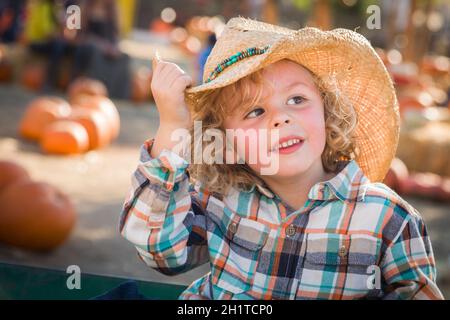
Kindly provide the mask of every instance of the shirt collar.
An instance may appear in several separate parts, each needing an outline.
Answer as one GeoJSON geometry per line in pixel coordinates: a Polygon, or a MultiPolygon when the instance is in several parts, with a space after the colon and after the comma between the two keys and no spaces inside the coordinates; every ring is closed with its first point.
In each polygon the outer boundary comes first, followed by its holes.
{"type": "Polygon", "coordinates": [[[308,195],[309,199],[324,200],[340,199],[344,201],[349,200],[364,201],[365,192],[370,181],[365,175],[355,160],[351,160],[345,166],[339,173],[329,180],[315,184],[311,189],[308,195]]]}
{"type": "MultiPolygon", "coordinates": [[[[354,159],[346,164],[342,170],[339,173],[329,180],[317,183],[309,190],[308,197],[313,200],[330,200],[339,199],[344,201],[349,200],[364,201],[367,185],[370,182],[354,159]]],[[[253,192],[255,188],[262,194],[269,198],[280,198],[266,186],[261,183],[257,182],[246,192],[253,192]]]]}
{"type": "Polygon", "coordinates": [[[254,192],[255,188],[262,194],[269,198],[273,198],[277,196],[274,192],[273,192],[267,187],[262,184],[263,183],[255,182],[257,183],[253,184],[251,188],[245,191],[246,192],[250,192],[248,193],[254,192]]]}

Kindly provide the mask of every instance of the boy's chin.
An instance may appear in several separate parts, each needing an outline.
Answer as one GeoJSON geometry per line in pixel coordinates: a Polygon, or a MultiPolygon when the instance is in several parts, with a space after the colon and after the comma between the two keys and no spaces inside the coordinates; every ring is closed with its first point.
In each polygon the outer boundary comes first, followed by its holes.
{"type": "Polygon", "coordinates": [[[300,170],[293,168],[292,169],[288,168],[280,168],[280,169],[276,174],[272,175],[277,178],[291,178],[300,176],[305,172],[304,170],[300,170]]]}
{"type": "Polygon", "coordinates": [[[280,157],[277,163],[272,162],[270,166],[268,165],[264,165],[259,164],[255,166],[250,165],[253,171],[257,173],[258,175],[285,179],[304,176],[303,175],[314,168],[316,161],[322,162],[319,157],[319,159],[315,159],[311,157],[300,157],[280,157]]]}

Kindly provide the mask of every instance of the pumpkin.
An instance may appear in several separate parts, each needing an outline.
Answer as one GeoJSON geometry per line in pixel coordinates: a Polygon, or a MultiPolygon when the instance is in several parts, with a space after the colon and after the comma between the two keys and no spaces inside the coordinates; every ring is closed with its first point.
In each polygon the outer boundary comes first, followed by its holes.
{"type": "Polygon", "coordinates": [[[39,91],[42,87],[44,83],[46,76],[46,69],[44,65],[40,64],[34,64],[36,65],[32,65],[26,66],[22,74],[21,81],[21,82],[24,87],[33,91],[39,91]]]}
{"type": "Polygon", "coordinates": [[[70,84],[68,88],[68,95],[71,102],[76,96],[81,95],[104,96],[108,96],[108,92],[106,87],[101,81],[85,77],[79,77],[70,84]]]}
{"type": "Polygon", "coordinates": [[[88,150],[101,148],[109,144],[111,135],[108,120],[104,114],[98,110],[94,110],[87,108],[78,107],[73,110],[70,120],[74,121],[78,123],[85,128],[88,136],[89,144],[88,150]]]}
{"type": "Polygon", "coordinates": [[[67,118],[71,112],[71,107],[66,101],[58,97],[44,96],[34,100],[28,105],[25,113],[20,123],[19,130],[21,136],[31,140],[39,140],[46,126],[57,120],[67,118]]]}
{"type": "Polygon", "coordinates": [[[134,72],[132,80],[132,88],[131,99],[135,102],[142,102],[148,100],[151,96],[151,85],[152,73],[149,68],[142,67],[134,72]]]}
{"type": "Polygon", "coordinates": [[[0,193],[7,187],[11,184],[15,182],[23,179],[27,180],[30,179],[29,174],[25,168],[13,162],[5,160],[0,160],[0,193]]]}
{"type": "Polygon", "coordinates": [[[62,121],[57,121],[49,125],[44,132],[40,142],[41,148],[44,152],[54,154],[64,154],[62,155],[85,153],[89,147],[89,137],[86,128],[78,122],[66,120],[60,120],[62,121]]]}
{"type": "Polygon", "coordinates": [[[111,134],[110,137],[110,141],[113,141],[118,135],[120,131],[120,116],[117,109],[114,104],[110,99],[106,97],[94,96],[82,95],[78,95],[73,101],[72,105],[75,110],[80,107],[87,108],[97,110],[105,114],[109,124],[111,134]]]}
{"type": "Polygon", "coordinates": [[[21,180],[9,186],[0,195],[0,241],[16,246],[28,249],[43,250],[49,250],[58,246],[64,242],[73,228],[76,221],[76,216],[74,206],[68,197],[58,189],[46,183],[27,180],[21,180]]]}

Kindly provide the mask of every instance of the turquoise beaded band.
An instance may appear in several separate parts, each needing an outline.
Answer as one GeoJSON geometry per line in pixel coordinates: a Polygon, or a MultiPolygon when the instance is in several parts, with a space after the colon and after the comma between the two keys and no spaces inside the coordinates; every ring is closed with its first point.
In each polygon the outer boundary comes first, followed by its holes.
{"type": "Polygon", "coordinates": [[[264,53],[269,49],[270,45],[267,46],[263,48],[254,47],[243,50],[235,54],[224,60],[219,64],[217,66],[210,74],[208,78],[205,82],[206,83],[210,82],[211,81],[217,77],[222,71],[231,65],[241,60],[251,56],[263,54],[264,53]]]}

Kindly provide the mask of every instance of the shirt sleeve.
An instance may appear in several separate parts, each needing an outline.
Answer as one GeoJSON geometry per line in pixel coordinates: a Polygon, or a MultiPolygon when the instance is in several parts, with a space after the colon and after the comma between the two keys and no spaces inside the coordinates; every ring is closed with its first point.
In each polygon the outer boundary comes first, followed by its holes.
{"type": "Polygon", "coordinates": [[[140,162],[131,179],[132,186],[124,202],[120,216],[119,229],[121,235],[136,247],[138,256],[149,266],[166,275],[174,275],[179,274],[206,263],[209,259],[206,238],[205,213],[208,196],[206,192],[197,191],[189,180],[187,170],[188,162],[177,154],[165,148],[157,158],[151,158],[150,151],[155,139],[151,139],[144,142],[141,148],[140,162]]]}
{"type": "Polygon", "coordinates": [[[444,299],[442,294],[436,284],[436,270],[434,257],[431,242],[425,224],[420,216],[413,215],[409,215],[409,219],[405,220],[399,232],[387,248],[381,263],[381,270],[384,280],[387,285],[383,299],[416,300],[439,300],[444,299]]]}

